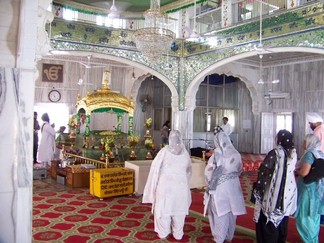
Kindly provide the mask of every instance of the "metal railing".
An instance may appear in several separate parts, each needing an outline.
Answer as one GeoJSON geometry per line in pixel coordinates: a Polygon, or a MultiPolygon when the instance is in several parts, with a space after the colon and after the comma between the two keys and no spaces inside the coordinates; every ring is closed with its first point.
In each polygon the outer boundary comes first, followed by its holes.
{"type": "Polygon", "coordinates": [[[109,157],[107,156],[105,157],[105,161],[102,161],[84,157],[79,155],[74,154],[65,152],[63,152],[63,156],[65,156],[74,160],[75,164],[91,164],[95,166],[97,168],[95,169],[108,168],[115,168],[124,167],[124,162],[109,162],[109,157]]]}

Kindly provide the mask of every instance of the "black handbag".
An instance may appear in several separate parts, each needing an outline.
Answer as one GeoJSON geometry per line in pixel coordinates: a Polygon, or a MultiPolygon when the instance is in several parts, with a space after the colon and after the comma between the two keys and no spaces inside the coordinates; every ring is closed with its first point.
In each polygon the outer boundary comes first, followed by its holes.
{"type": "Polygon", "coordinates": [[[315,182],[323,178],[324,178],[324,159],[318,158],[320,159],[316,159],[311,166],[310,172],[309,172],[307,176],[304,177],[304,183],[308,184],[314,182],[315,182]]]}

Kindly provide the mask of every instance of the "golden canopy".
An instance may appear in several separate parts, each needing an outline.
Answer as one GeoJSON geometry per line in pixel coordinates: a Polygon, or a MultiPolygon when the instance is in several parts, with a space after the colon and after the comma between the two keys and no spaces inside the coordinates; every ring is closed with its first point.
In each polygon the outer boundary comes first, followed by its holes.
{"type": "Polygon", "coordinates": [[[109,71],[105,71],[103,78],[103,87],[99,90],[92,93],[87,94],[84,98],[80,99],[78,96],[77,107],[77,111],[84,109],[87,115],[90,115],[92,111],[94,111],[98,109],[113,108],[119,109],[129,113],[130,116],[133,116],[134,108],[134,103],[121,94],[113,91],[108,88],[109,71]]]}

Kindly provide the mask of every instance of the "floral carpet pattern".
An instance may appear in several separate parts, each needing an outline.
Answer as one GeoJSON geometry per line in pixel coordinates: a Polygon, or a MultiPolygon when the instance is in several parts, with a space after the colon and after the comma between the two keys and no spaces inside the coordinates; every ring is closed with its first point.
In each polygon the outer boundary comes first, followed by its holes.
{"type": "MultiPolygon", "coordinates": [[[[34,181],[33,208],[33,242],[62,242],[81,243],[85,242],[104,243],[111,243],[128,242],[132,243],[151,242],[213,242],[209,226],[208,218],[203,217],[197,213],[193,212],[187,215],[184,230],[185,234],[181,241],[175,240],[171,234],[166,240],[160,240],[154,231],[153,216],[151,213],[151,204],[141,204],[141,197],[137,197],[133,195],[108,198],[101,200],[89,194],[89,189],[72,189],[59,186],[46,181],[34,181]]],[[[235,243],[255,242],[253,237],[237,232],[232,242],[235,243]]]]}

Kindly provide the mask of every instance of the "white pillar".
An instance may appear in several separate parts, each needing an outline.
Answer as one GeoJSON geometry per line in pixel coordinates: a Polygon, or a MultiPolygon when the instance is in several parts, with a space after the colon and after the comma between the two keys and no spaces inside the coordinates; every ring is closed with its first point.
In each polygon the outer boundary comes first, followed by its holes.
{"type": "Polygon", "coordinates": [[[300,0],[286,0],[286,4],[287,8],[288,9],[292,8],[297,7],[300,5],[300,0]]]}
{"type": "Polygon", "coordinates": [[[223,0],[222,3],[222,10],[221,14],[222,20],[222,27],[225,28],[232,25],[232,1],[230,0],[223,0]]]}
{"type": "Polygon", "coordinates": [[[0,242],[27,243],[32,242],[32,195],[33,179],[32,175],[33,171],[33,122],[34,100],[36,68],[36,59],[37,53],[43,53],[43,46],[38,45],[39,25],[45,27],[41,18],[39,10],[44,11],[44,4],[52,2],[49,0],[23,0],[19,1],[11,1],[12,11],[8,8],[6,12],[2,11],[1,16],[12,20],[5,23],[11,23],[10,27],[4,25],[4,31],[18,33],[10,36],[18,36],[14,39],[0,39],[0,41],[16,48],[6,50],[5,45],[2,51],[1,58],[9,60],[8,62],[0,67],[0,88],[3,92],[0,96],[0,135],[1,139],[0,148],[0,168],[2,175],[0,178],[0,209],[2,213],[0,220],[0,242]]]}
{"type": "MultiPolygon", "coordinates": [[[[186,106],[184,110],[183,111],[179,111],[177,105],[173,106],[172,107],[173,126],[172,126],[175,130],[179,130],[181,132],[182,138],[186,147],[188,151],[192,147],[193,131],[193,112],[195,108],[195,97],[193,97],[193,98],[189,96],[190,97],[186,97],[186,106]]],[[[175,102],[175,98],[171,100],[173,105],[175,102]]]]}

